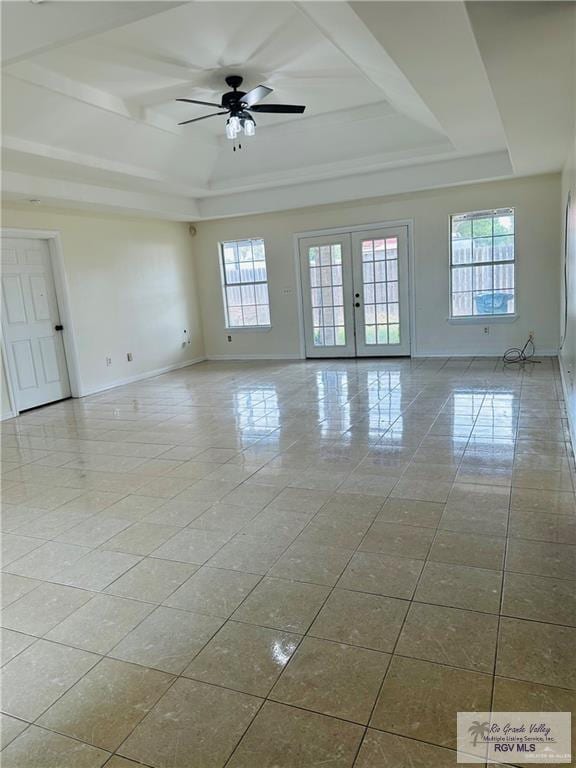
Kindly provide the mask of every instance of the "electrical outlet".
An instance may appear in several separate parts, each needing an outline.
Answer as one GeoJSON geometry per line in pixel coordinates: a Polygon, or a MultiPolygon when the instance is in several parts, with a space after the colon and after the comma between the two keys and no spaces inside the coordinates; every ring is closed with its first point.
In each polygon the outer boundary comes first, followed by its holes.
{"type": "Polygon", "coordinates": [[[128,352],[126,358],[127,356],[127,361],[129,362],[133,361],[133,356],[131,352],[128,352]]]}
{"type": "Polygon", "coordinates": [[[483,331],[487,336],[490,332],[490,328],[488,327],[484,327],[483,331]]]}
{"type": "Polygon", "coordinates": [[[227,336],[227,341],[230,342],[232,342],[232,336],[230,335],[227,336]]]}
{"type": "Polygon", "coordinates": [[[106,357],[106,366],[109,367],[112,365],[112,361],[111,357],[106,357]]]}
{"type": "Polygon", "coordinates": [[[530,341],[534,341],[534,335],[535,337],[534,331],[529,331],[529,339],[530,341]]]}

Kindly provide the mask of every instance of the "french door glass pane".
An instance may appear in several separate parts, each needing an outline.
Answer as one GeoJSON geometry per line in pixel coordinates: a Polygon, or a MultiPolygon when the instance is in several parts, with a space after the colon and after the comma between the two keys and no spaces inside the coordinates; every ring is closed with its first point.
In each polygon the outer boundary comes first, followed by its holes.
{"type": "Polygon", "coordinates": [[[308,262],[310,279],[313,326],[313,344],[318,347],[346,345],[346,334],[344,322],[344,311],[342,265],[342,253],[340,244],[314,246],[308,249],[308,262]]]}
{"type": "Polygon", "coordinates": [[[367,345],[400,344],[398,281],[398,237],[391,237],[386,239],[362,240],[362,265],[364,308],[364,340],[367,345]]]}

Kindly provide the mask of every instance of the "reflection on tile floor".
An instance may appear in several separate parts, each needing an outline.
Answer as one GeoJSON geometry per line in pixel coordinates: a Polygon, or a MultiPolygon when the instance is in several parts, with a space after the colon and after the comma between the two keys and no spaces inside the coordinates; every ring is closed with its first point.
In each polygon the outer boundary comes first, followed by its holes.
{"type": "Polygon", "coordinates": [[[93,396],[32,411],[3,425],[3,461],[2,764],[4,768],[273,768],[440,768],[455,765],[455,715],[458,710],[576,710],[576,513],[573,460],[556,360],[549,358],[533,367],[504,369],[497,359],[453,359],[317,361],[290,363],[207,363],[93,396]]]}

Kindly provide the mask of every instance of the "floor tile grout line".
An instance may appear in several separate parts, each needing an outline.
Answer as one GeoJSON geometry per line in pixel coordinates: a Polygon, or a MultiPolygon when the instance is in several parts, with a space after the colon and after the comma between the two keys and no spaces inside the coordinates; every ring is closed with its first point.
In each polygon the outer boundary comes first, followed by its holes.
{"type": "Polygon", "coordinates": [[[469,363],[469,368],[471,365],[471,363],[469,363]]]}
{"type": "MultiPolygon", "coordinates": [[[[380,685],[376,696],[374,700],[368,720],[367,727],[371,724],[375,711],[391,667],[394,656],[408,616],[421,579],[425,568],[425,562],[416,580],[416,581],[409,604],[408,609],[405,614],[395,641],[390,657],[389,662],[380,685]]],[[[438,533],[441,517],[436,528],[433,540],[428,550],[428,555],[438,533]]],[[[363,743],[367,731],[366,730],[361,743],[363,743]]],[[[359,750],[356,757],[354,763],[356,762],[360,749],[359,750]]],[[[444,514],[445,506],[442,515],[444,514]]],[[[428,561],[426,556],[425,561],[428,561]]]]}
{"type": "MultiPolygon", "coordinates": [[[[56,539],[52,539],[30,534],[20,534],[13,530],[4,532],[4,535],[22,536],[26,538],[32,538],[42,542],[37,547],[7,563],[4,567],[4,572],[11,573],[9,566],[13,565],[19,560],[26,557],[46,543],[51,543],[64,544],[70,546],[87,547],[94,551],[99,551],[116,552],[119,554],[131,555],[137,557],[155,557],[155,559],[165,559],[154,555],[155,551],[183,531],[191,530],[201,532],[205,531],[217,533],[224,530],[215,528],[211,529],[197,528],[193,526],[194,520],[184,526],[176,526],[179,530],[168,539],[150,552],[144,554],[126,550],[106,549],[105,544],[119,533],[129,530],[133,526],[146,522],[147,525],[160,527],[165,524],[142,521],[138,520],[133,522],[120,531],[114,534],[107,540],[91,548],[86,544],[80,544],[67,542],[56,539]]],[[[576,546],[575,544],[560,542],[548,538],[536,539],[521,535],[513,535],[507,537],[510,538],[538,542],[556,544],[563,546],[576,546]]],[[[373,522],[380,522],[392,525],[400,525],[409,527],[424,528],[432,529],[435,526],[425,525],[418,525],[414,523],[407,523],[403,521],[376,520],[373,522]]],[[[417,499],[413,499],[409,497],[388,496],[385,501],[412,501],[442,505],[444,502],[429,502],[425,500],[417,499]]],[[[573,518],[575,515],[568,513],[549,513],[542,513],[547,514],[557,518],[573,518]]],[[[478,485],[488,488],[493,488],[504,489],[506,486],[494,486],[486,484],[472,483],[458,483],[461,485],[478,485]]],[[[510,491],[519,490],[544,490],[542,489],[530,489],[523,486],[518,486],[512,485],[510,491]]],[[[242,528],[231,535],[230,541],[238,535],[244,535],[242,528]]],[[[258,513],[247,525],[255,521],[260,514],[266,511],[266,507],[258,513]]],[[[193,565],[200,565],[197,563],[191,563],[185,560],[171,560],[175,562],[189,563],[193,565]]],[[[286,489],[297,490],[301,490],[292,486],[286,486],[286,489]]],[[[447,529],[442,530],[457,532],[463,532],[456,529],[447,529]]],[[[86,520],[97,517],[100,513],[96,513],[86,520]]],[[[568,491],[563,491],[560,493],[574,494],[568,491]]],[[[125,574],[121,574],[115,581],[125,574]]],[[[203,516],[204,513],[200,513],[199,517],[203,516]]],[[[505,538],[503,535],[496,538],[505,538]]],[[[352,495],[363,495],[361,494],[349,494],[352,495]]],[[[25,578],[36,578],[38,577],[26,577],[25,578]]],[[[550,493],[555,493],[555,491],[550,491],[550,493]]],[[[378,498],[375,494],[373,498],[378,498]]],[[[217,503],[212,505],[217,507],[217,503]]],[[[211,507],[205,511],[210,511],[211,507]]],[[[408,557],[404,555],[397,555],[400,556],[408,557]]],[[[242,509],[245,507],[236,507],[242,509]]]]}
{"type": "MultiPolygon", "coordinates": [[[[314,623],[315,619],[311,623],[310,628],[304,633],[292,629],[284,630],[272,625],[259,624],[238,618],[234,618],[233,614],[226,618],[208,613],[166,606],[162,604],[148,603],[141,603],[150,606],[150,611],[119,640],[108,651],[98,651],[46,636],[51,630],[43,635],[35,635],[7,628],[3,628],[30,638],[34,641],[28,646],[20,651],[2,666],[5,666],[27,650],[39,640],[53,644],[77,650],[106,658],[111,658],[122,661],[124,660],[111,655],[114,649],[129,635],[134,631],[160,608],[165,608],[187,614],[197,615],[223,621],[221,627],[210,637],[196,654],[197,656],[201,651],[228,622],[257,627],[273,631],[288,632],[302,639],[307,636],[346,646],[388,654],[392,651],[384,651],[368,646],[337,640],[319,635],[310,634],[310,629],[314,623]]],[[[401,602],[411,605],[425,605],[433,607],[445,608],[458,612],[473,613],[479,616],[496,616],[500,614],[489,612],[484,612],[469,608],[463,608],[443,603],[428,602],[411,598],[404,598],[378,593],[373,593],[357,590],[351,590],[335,585],[332,591],[318,611],[318,615],[334,591],[341,591],[374,596],[401,602]]],[[[557,622],[546,621],[505,614],[499,615],[519,621],[550,626],[556,626],[568,629],[575,629],[576,625],[564,624],[557,622]]],[[[433,661],[433,663],[449,667],[481,672],[470,667],[462,667],[444,662],[433,661]]],[[[169,674],[181,674],[167,671],[158,667],[148,667],[169,674]]],[[[147,667],[147,665],[131,660],[125,662],[139,666],[147,667]]],[[[277,580],[293,584],[293,580],[273,577],[277,580]]],[[[409,658],[423,658],[406,654],[395,654],[409,658]]],[[[247,599],[260,582],[258,582],[243,600],[247,599]]],[[[314,586],[326,586],[315,583],[310,583],[314,586]]],[[[521,680],[525,678],[512,678],[521,680]]],[[[564,686],[551,686],[561,688],[564,686]]],[[[309,583],[311,582],[296,582],[300,583],[309,583]]],[[[266,576],[262,576],[261,581],[266,576]]],[[[85,606],[81,606],[78,610],[85,606]]],[[[70,616],[74,615],[74,611],[70,616]]]]}
{"type": "MultiPolygon", "coordinates": [[[[508,512],[506,522],[506,533],[504,547],[503,568],[503,572],[500,593],[499,608],[496,635],[496,641],[494,651],[493,673],[490,703],[490,712],[494,711],[494,707],[496,692],[496,678],[498,666],[499,646],[500,642],[502,621],[501,621],[504,602],[504,597],[506,577],[506,569],[508,554],[508,548],[510,525],[510,518],[512,506],[512,489],[509,496],[508,512]]],[[[516,442],[515,440],[514,457],[515,462],[516,450],[516,442]]],[[[522,387],[521,391],[520,398],[522,393],[522,387]]]]}
{"type": "MultiPolygon", "coordinates": [[[[309,623],[305,633],[297,647],[285,666],[281,671],[274,684],[266,696],[265,701],[274,701],[269,698],[275,686],[281,679],[282,675],[289,665],[291,661],[296,655],[304,639],[308,636],[308,632],[316,620],[321,611],[336,588],[338,581],[333,585],[312,619],[309,623]]],[[[244,736],[250,726],[249,725],[245,732],[241,738],[236,744],[228,759],[225,763],[224,768],[226,767],[241,743],[244,736]]],[[[357,546],[351,553],[346,565],[341,569],[340,577],[358,550],[357,546]]],[[[320,510],[319,510],[296,538],[296,541],[317,516],[320,510]]],[[[326,506],[337,493],[336,489],[323,506],[326,506]]],[[[388,497],[387,495],[379,509],[374,515],[374,520],[388,497]]],[[[360,741],[358,749],[360,749],[363,740],[363,736],[360,741]]],[[[233,613],[229,620],[233,620],[233,613]]],[[[254,718],[251,722],[254,722],[254,718]]],[[[236,610],[240,607],[239,605],[236,610]]]]}
{"type": "MultiPolygon", "coordinates": [[[[439,527],[442,517],[441,516],[436,529],[433,540],[428,549],[428,552],[415,584],[409,603],[408,609],[405,614],[394,644],[390,657],[389,663],[379,688],[368,719],[368,727],[371,722],[383,689],[387,679],[397,647],[409,614],[412,608],[413,603],[428,560],[428,556],[438,533],[439,527]]],[[[444,505],[443,515],[446,508],[446,502],[444,505]]]]}
{"type": "MultiPolygon", "coordinates": [[[[156,612],[158,608],[165,607],[161,604],[147,603],[143,603],[151,606],[149,613],[143,617],[141,621],[133,627],[113,646],[105,652],[97,651],[48,637],[46,636],[51,630],[40,636],[19,632],[29,637],[33,638],[33,643],[25,648],[13,657],[7,664],[29,648],[38,640],[42,640],[67,647],[74,648],[81,651],[95,654],[103,657],[118,658],[111,655],[114,649],[129,635],[134,631],[145,621],[156,612]]],[[[233,615],[227,618],[222,617],[218,617],[212,614],[203,613],[196,611],[189,611],[185,609],[177,608],[172,608],[172,610],[178,610],[187,613],[197,614],[216,619],[222,619],[223,623],[206,642],[196,655],[198,655],[205,646],[224,626],[229,621],[236,623],[246,624],[279,631],[277,627],[267,627],[267,625],[257,624],[239,619],[234,619],[233,615]]],[[[446,605],[439,603],[429,603],[422,601],[415,600],[413,597],[411,600],[383,595],[378,595],[390,599],[399,600],[412,604],[429,605],[450,608],[457,611],[466,611],[488,616],[497,614],[475,611],[472,609],[465,609],[446,605]]],[[[522,617],[509,616],[520,621],[529,621],[533,623],[558,626],[573,630],[574,625],[561,624],[557,622],[543,621],[539,619],[529,619],[522,617]]],[[[362,646],[357,644],[347,643],[344,641],[334,641],[329,638],[323,638],[317,635],[310,635],[312,637],[317,637],[324,640],[366,649],[379,651],[368,646],[362,646]]],[[[356,592],[357,590],[346,590],[335,586],[326,600],[327,601],[332,593],[337,589],[344,591],[356,592]]],[[[291,630],[293,634],[300,636],[302,638],[309,635],[309,629],[305,634],[291,630]]],[[[253,590],[244,598],[245,600],[258,585],[262,579],[251,589],[253,590]]],[[[279,579],[283,581],[291,582],[293,580],[285,579],[279,579]]],[[[452,667],[461,668],[456,665],[445,664],[452,667]]],[[[407,654],[397,654],[400,655],[405,655],[411,658],[419,658],[417,657],[411,657],[407,654]]],[[[138,662],[130,661],[128,663],[140,664],[138,662]]],[[[371,594],[373,593],[359,592],[361,594],[371,594]]],[[[161,670],[156,667],[151,667],[165,672],[167,670],[161,670]]],[[[318,613],[322,610],[323,605],[319,610],[318,613]]],[[[463,666],[462,669],[470,669],[463,666]]],[[[76,610],[81,610],[82,606],[76,610]]],[[[480,670],[470,670],[473,671],[482,671],[480,670]]],[[[104,593],[95,593],[99,595],[104,593]]],[[[501,614],[507,617],[507,614],[501,614]]],[[[315,621],[312,621],[311,627],[315,621]]],[[[17,632],[19,630],[10,630],[17,632]]],[[[171,675],[176,673],[167,673],[171,675]]],[[[562,686],[553,686],[557,688],[562,686]]]]}
{"type": "MultiPolygon", "coordinates": [[[[380,685],[372,706],[370,715],[368,719],[368,727],[372,722],[375,711],[383,690],[390,671],[397,647],[409,614],[412,608],[412,605],[425,569],[425,563],[419,574],[410,599],[408,609],[405,614],[394,644],[389,661],[388,665],[380,685]]],[[[433,540],[428,550],[429,553],[437,536],[442,517],[441,517],[435,532],[433,540]]],[[[446,507],[444,506],[443,516],[446,507]]]]}
{"type": "MultiPolygon", "coordinates": [[[[69,688],[48,707],[39,717],[42,717],[45,713],[49,709],[63,696],[81,680],[90,670],[88,670],[84,675],[69,688]]],[[[168,691],[180,676],[177,676],[172,683],[166,690],[159,698],[156,702],[154,706],[156,706],[159,702],[160,700],[168,691]]],[[[106,656],[102,656],[94,665],[91,669],[92,669],[99,665],[104,658],[109,658],[106,656]]],[[[207,640],[203,647],[205,647],[208,643],[210,639],[212,639],[213,636],[207,640]]],[[[222,626],[220,629],[227,623],[229,619],[222,625],[222,626]]],[[[143,720],[146,715],[144,715],[144,717],[140,720],[138,724],[143,720]]],[[[157,609],[153,609],[149,615],[155,611],[157,609]]],[[[36,718],[35,723],[38,719],[40,718],[36,718]]],[[[255,585],[254,589],[255,589],[257,585],[255,585]]],[[[138,726],[135,726],[134,730],[138,726]]],[[[129,737],[127,736],[125,740],[124,741],[129,737]]],[[[116,751],[113,753],[116,754],[116,751]]],[[[257,583],[260,583],[261,579],[260,581],[257,583]]],[[[119,749],[120,747],[116,748],[119,749]]],[[[265,576],[261,577],[264,578],[264,577],[265,576]]],[[[143,618],[142,622],[144,620],[143,618]]],[[[200,652],[199,650],[198,654],[200,652]]],[[[131,734],[133,732],[132,730],[131,734]]],[[[147,667],[142,667],[145,668],[147,667]]],[[[276,495],[278,495],[277,493],[276,495]]],[[[290,546],[289,544],[288,546],[290,546]]],[[[141,621],[140,623],[142,623],[141,621]]],[[[215,632],[214,634],[216,634],[215,632]]],[[[120,640],[119,642],[121,642],[120,640]]],[[[201,648],[200,650],[202,650],[201,648]]],[[[197,653],[196,655],[198,655],[197,653]]],[[[122,743],[124,743],[123,741],[122,743]]]]}

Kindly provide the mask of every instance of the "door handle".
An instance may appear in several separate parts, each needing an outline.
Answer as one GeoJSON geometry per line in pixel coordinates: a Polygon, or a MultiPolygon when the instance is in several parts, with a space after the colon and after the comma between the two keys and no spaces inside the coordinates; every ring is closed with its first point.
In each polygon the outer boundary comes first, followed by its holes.
{"type": "Polygon", "coordinates": [[[54,330],[59,331],[63,331],[64,327],[64,326],[59,324],[54,326],[54,330]]]}

